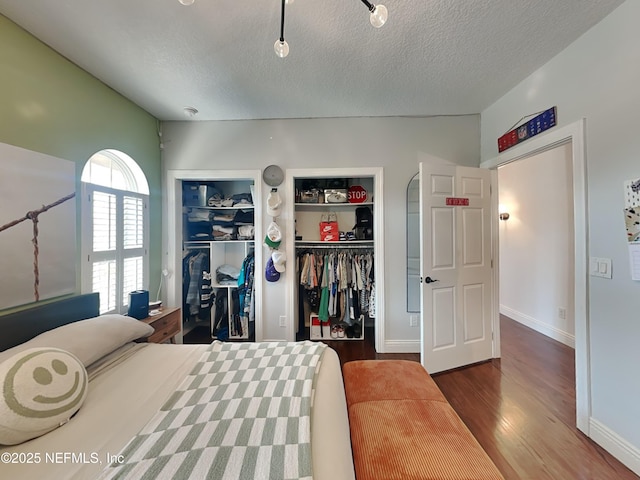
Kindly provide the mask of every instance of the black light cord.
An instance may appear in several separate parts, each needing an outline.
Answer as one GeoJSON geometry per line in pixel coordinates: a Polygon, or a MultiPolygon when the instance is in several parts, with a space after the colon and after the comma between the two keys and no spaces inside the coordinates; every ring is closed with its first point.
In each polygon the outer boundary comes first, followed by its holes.
{"type": "Polygon", "coordinates": [[[371,13],[375,8],[375,6],[366,0],[361,0],[367,7],[371,13]]]}
{"type": "MultiPolygon", "coordinates": [[[[284,27],[285,7],[285,0],[282,0],[282,4],[281,21],[280,38],[280,42],[284,42],[284,27]]],[[[367,0],[362,0],[365,1],[367,0]]]]}

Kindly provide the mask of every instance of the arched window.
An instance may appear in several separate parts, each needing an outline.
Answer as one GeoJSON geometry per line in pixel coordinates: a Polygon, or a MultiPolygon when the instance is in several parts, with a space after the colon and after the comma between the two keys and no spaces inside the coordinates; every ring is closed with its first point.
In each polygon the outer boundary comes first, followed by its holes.
{"type": "Polygon", "coordinates": [[[142,170],[132,158],[120,151],[109,149],[95,153],[87,162],[82,173],[82,250],[82,292],[100,292],[100,313],[125,313],[131,291],[148,288],[148,245],[149,241],[148,226],[148,183],[142,170]]]}

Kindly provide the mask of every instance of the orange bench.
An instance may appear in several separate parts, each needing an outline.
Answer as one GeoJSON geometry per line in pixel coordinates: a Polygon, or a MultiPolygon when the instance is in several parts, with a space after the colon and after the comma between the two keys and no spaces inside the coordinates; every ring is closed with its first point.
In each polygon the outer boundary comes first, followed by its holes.
{"type": "Polygon", "coordinates": [[[458,480],[462,479],[485,480],[505,480],[483,449],[453,409],[425,369],[418,362],[389,360],[365,360],[348,362],[343,367],[343,371],[356,476],[357,480],[458,480]]]}

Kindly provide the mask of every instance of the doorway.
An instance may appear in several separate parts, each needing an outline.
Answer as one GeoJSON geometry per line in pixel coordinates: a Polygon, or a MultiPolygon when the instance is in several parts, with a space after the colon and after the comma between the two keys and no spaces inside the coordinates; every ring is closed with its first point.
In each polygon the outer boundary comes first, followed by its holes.
{"type": "MultiPolygon", "coordinates": [[[[588,340],[588,310],[587,306],[588,278],[587,243],[588,233],[586,191],[585,120],[584,119],[533,138],[504,152],[499,156],[481,163],[481,167],[494,170],[493,184],[497,184],[498,176],[497,167],[541,153],[567,143],[571,143],[571,175],[573,187],[573,244],[574,248],[573,293],[575,335],[576,399],[576,423],[579,430],[590,436],[589,420],[591,411],[590,396],[590,356],[588,340]]],[[[498,242],[494,242],[494,258],[497,263],[494,273],[495,285],[499,285],[499,261],[498,242]]],[[[499,333],[499,312],[496,307],[493,321],[494,331],[499,333]]],[[[494,341],[494,357],[500,357],[500,347],[499,334],[494,341]]],[[[499,239],[498,220],[494,224],[493,238],[499,239]]],[[[498,212],[498,196],[494,195],[493,211],[498,212]]],[[[496,288],[494,304],[499,305],[498,287],[496,288]]]]}
{"type": "Polygon", "coordinates": [[[575,349],[573,273],[574,269],[573,223],[572,145],[568,142],[551,149],[498,167],[499,235],[499,260],[500,270],[499,303],[500,313],[532,329],[575,349]]]}

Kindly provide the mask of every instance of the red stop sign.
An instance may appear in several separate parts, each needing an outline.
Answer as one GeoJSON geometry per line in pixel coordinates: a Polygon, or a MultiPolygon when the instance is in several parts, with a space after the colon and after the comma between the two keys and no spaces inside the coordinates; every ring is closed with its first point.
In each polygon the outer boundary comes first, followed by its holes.
{"type": "Polygon", "coordinates": [[[367,191],[360,185],[354,185],[349,187],[348,192],[348,203],[364,203],[367,199],[367,191]]]}

